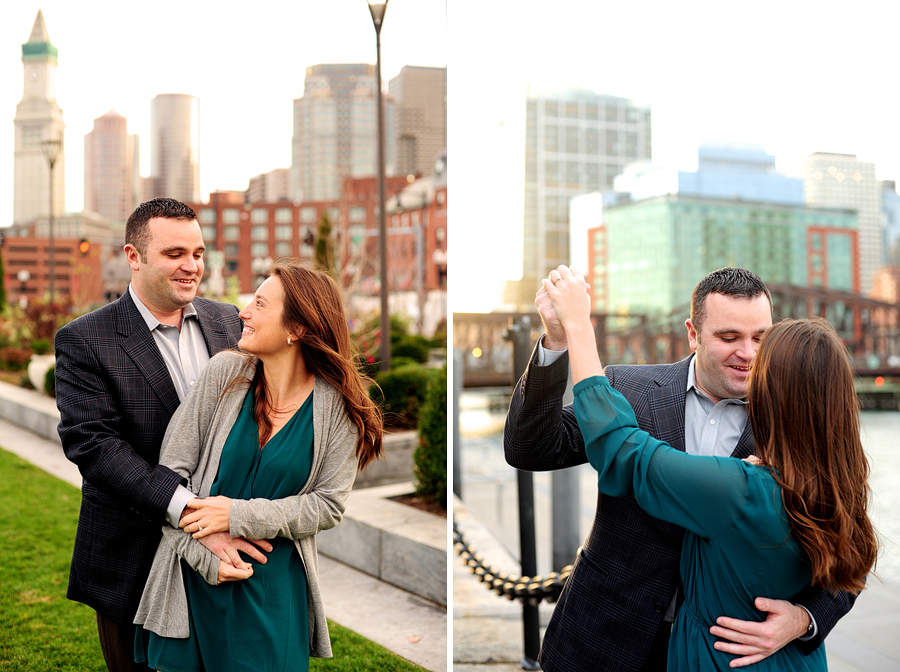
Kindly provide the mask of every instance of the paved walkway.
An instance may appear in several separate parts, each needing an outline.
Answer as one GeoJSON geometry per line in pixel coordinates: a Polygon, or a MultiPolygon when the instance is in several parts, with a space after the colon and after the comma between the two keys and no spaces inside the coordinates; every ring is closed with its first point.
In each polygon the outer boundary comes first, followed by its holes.
{"type": "MultiPolygon", "coordinates": [[[[432,672],[446,672],[448,644],[446,609],[324,556],[319,556],[320,582],[328,618],[432,672]]],[[[45,471],[80,488],[81,476],[74,464],[66,459],[59,444],[41,438],[30,432],[0,419],[0,446],[31,462],[45,471]]]]}
{"type": "MultiPolygon", "coordinates": [[[[453,587],[453,672],[517,672],[523,669],[522,662],[524,652],[521,604],[491,592],[463,564],[456,551],[451,559],[453,587]]],[[[826,646],[829,670],[833,672],[900,672],[900,582],[884,582],[871,577],[867,588],[858,599],[854,609],[843,618],[827,639],[826,646]]],[[[511,574],[521,575],[519,565],[506,549],[478,520],[459,499],[454,498],[454,521],[469,542],[485,561],[511,574]]],[[[541,604],[540,609],[541,635],[550,617],[554,605],[541,604]]]]}

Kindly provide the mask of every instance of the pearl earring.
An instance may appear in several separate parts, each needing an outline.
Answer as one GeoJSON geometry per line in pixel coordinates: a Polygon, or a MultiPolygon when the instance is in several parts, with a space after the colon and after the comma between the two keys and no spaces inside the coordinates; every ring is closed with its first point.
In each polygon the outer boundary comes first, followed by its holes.
{"type": "Polygon", "coordinates": [[[287,339],[287,343],[290,347],[291,346],[293,342],[290,336],[288,336],[287,339]]]}

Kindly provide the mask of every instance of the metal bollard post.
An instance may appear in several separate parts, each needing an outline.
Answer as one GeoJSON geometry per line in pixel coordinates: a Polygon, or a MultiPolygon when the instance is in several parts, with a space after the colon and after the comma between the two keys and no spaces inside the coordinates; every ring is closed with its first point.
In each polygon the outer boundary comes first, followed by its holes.
{"type": "Polygon", "coordinates": [[[453,455],[452,474],[452,492],[462,500],[461,453],[460,427],[459,423],[460,411],[460,397],[463,385],[463,353],[459,350],[453,349],[453,411],[452,442],[451,447],[453,455]]]}
{"type": "MultiPolygon", "coordinates": [[[[531,472],[517,470],[521,570],[523,576],[535,576],[537,572],[533,477],[531,472]]],[[[532,350],[530,317],[524,316],[519,318],[510,318],[509,327],[504,338],[513,344],[513,387],[524,372],[532,350]]],[[[538,606],[525,603],[523,609],[524,657],[521,663],[524,670],[540,670],[537,659],[540,648],[540,631],[538,606]]]]}
{"type": "MultiPolygon", "coordinates": [[[[552,471],[551,480],[552,567],[552,571],[559,571],[564,567],[574,563],[577,551],[581,543],[579,505],[580,494],[579,483],[579,470],[575,468],[552,471]]],[[[573,388],[570,377],[562,403],[567,404],[573,401],[573,388]]]]}

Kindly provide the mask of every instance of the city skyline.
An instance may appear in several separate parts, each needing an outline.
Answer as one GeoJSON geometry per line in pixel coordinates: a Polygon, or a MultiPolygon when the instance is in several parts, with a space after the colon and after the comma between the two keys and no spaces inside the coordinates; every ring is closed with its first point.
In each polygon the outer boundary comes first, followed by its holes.
{"type": "Polygon", "coordinates": [[[453,1],[448,17],[451,73],[448,80],[449,153],[453,155],[454,210],[460,213],[450,243],[450,269],[463,254],[465,268],[479,271],[451,275],[451,310],[486,312],[500,303],[504,281],[521,275],[526,85],[573,85],[651,105],[653,163],[669,168],[696,170],[698,146],[708,141],[761,144],[776,158],[778,170],[784,172],[814,152],[855,154],[860,161],[875,163],[878,180],[900,180],[900,138],[891,80],[896,59],[892,33],[900,8],[868,0],[840,10],[826,6],[765,0],[747,7],[713,2],[592,5],[567,0],[548,6],[527,4],[511,14],[500,2],[453,1]],[[469,43],[483,46],[476,54],[460,47],[469,43]],[[503,25],[504,41],[494,39],[498,25],[503,25]]]}
{"type": "MultiPolygon", "coordinates": [[[[375,63],[375,31],[365,2],[346,0],[328,3],[279,1],[241,14],[239,20],[212,2],[178,3],[164,0],[144,15],[107,0],[92,3],[91,10],[56,0],[7,7],[0,28],[0,70],[3,83],[0,102],[9,123],[0,141],[0,227],[13,223],[13,117],[23,89],[22,43],[27,42],[39,8],[43,13],[51,42],[59,51],[57,96],[66,126],[66,210],[79,212],[83,205],[84,136],[93,129],[93,120],[114,109],[128,120],[128,133],[141,136],[141,176],[149,176],[151,98],[162,93],[185,93],[200,98],[201,150],[201,195],[204,200],[212,190],[246,189],[250,178],[274,169],[291,167],[292,101],[302,95],[305,67],[322,63],[375,63]]],[[[389,5],[381,33],[383,86],[406,65],[446,67],[445,4],[442,0],[393,0],[389,5]]]]}

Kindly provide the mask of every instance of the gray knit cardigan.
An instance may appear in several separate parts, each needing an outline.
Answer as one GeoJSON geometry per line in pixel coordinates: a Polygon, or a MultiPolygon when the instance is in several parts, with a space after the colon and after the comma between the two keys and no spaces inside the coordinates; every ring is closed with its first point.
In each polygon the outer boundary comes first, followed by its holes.
{"type": "MultiPolygon", "coordinates": [[[[250,539],[271,539],[277,536],[293,539],[307,575],[310,648],[312,657],[331,657],[332,653],[318,579],[318,566],[315,533],[339,524],[357,472],[356,448],[358,433],[346,415],[341,394],[321,378],[315,377],[313,408],[314,447],[312,468],[308,481],[297,495],[279,500],[254,499],[233,501],[230,508],[230,535],[250,539]]],[[[160,462],[187,479],[187,488],[201,497],[208,496],[217,473],[222,449],[241,408],[247,386],[239,385],[223,395],[226,387],[237,378],[253,379],[256,363],[233,351],[225,351],[213,357],[170,422],[161,449],[160,462]]],[[[188,610],[179,557],[183,557],[209,584],[217,585],[218,557],[182,530],[166,524],[134,622],[159,635],[174,638],[189,637],[188,610]]]]}

